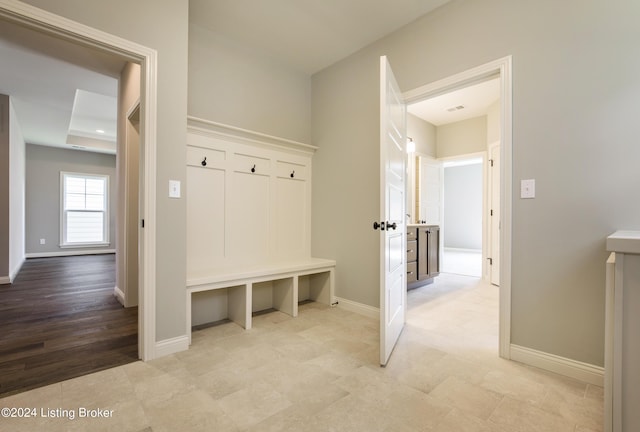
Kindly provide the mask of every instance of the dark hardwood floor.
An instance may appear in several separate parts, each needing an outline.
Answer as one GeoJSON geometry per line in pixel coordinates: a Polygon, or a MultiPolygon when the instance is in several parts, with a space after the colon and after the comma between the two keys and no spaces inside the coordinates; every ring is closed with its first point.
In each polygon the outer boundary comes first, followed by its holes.
{"type": "Polygon", "coordinates": [[[20,392],[135,361],[137,360],[137,307],[124,309],[113,295],[115,280],[115,254],[30,259],[26,261],[13,284],[0,286],[0,397],[20,392]]]}

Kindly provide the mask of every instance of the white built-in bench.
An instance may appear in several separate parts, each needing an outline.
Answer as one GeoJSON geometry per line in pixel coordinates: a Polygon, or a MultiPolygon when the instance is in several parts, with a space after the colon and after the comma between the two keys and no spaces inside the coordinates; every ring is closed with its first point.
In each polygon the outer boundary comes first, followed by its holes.
{"type": "Polygon", "coordinates": [[[191,274],[187,280],[186,299],[187,311],[186,309],[187,332],[191,343],[192,313],[192,302],[194,293],[216,290],[225,290],[227,318],[246,329],[252,329],[252,312],[273,308],[294,317],[298,316],[298,302],[310,300],[329,305],[334,301],[334,275],[336,262],[332,260],[315,258],[301,260],[225,269],[212,273],[191,274]],[[271,294],[265,304],[264,294],[259,301],[254,301],[254,291],[263,290],[267,287],[271,294]]]}

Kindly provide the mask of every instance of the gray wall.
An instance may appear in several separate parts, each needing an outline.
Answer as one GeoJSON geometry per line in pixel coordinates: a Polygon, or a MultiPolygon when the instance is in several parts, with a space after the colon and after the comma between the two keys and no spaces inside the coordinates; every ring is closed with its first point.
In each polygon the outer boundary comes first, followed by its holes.
{"type": "Polygon", "coordinates": [[[107,2],[91,2],[90,6],[76,0],[26,0],[30,4],[84,24],[132,41],[156,50],[158,54],[157,85],[157,162],[156,245],[156,340],[164,340],[185,334],[186,309],[184,292],[186,275],[186,205],[184,199],[168,199],[168,179],[186,181],[186,153],[185,149],[186,135],[188,44],[188,0],[157,1],[151,0],[140,0],[133,2],[126,0],[114,0],[107,2]]]}
{"type": "Polygon", "coordinates": [[[74,250],[86,250],[86,248],[60,248],[60,175],[61,171],[89,174],[109,175],[109,239],[110,245],[102,248],[95,247],[91,249],[115,249],[116,230],[115,225],[117,212],[116,199],[117,194],[116,183],[116,156],[112,155],[27,144],[26,149],[26,253],[31,254],[55,252],[70,252],[74,250]],[[47,241],[45,245],[38,244],[41,237],[47,241]]]}
{"type": "Polygon", "coordinates": [[[640,56],[635,55],[640,34],[640,2],[627,0],[597,1],[569,1],[455,0],[312,77],[312,140],[320,148],[314,161],[313,220],[333,220],[338,216],[343,224],[313,224],[313,254],[337,259],[337,294],[374,306],[378,306],[378,235],[369,226],[379,216],[378,99],[379,55],[388,55],[402,89],[407,91],[508,55],[513,55],[513,176],[516,187],[521,179],[536,178],[537,199],[519,200],[517,187],[513,188],[511,343],[593,364],[603,365],[605,237],[618,228],[640,229],[640,173],[638,169],[640,124],[636,119],[640,97],[640,56]]]}
{"type": "Polygon", "coordinates": [[[271,59],[262,52],[192,24],[189,29],[189,92],[188,111],[189,115],[281,137],[308,143],[310,139],[311,79],[307,74],[294,70],[271,59]]]}
{"type": "Polygon", "coordinates": [[[407,114],[407,136],[412,138],[414,141],[416,149],[416,153],[429,156],[436,157],[437,148],[436,143],[436,133],[437,128],[432,124],[422,119],[411,114],[407,114]]]}
{"type": "Polygon", "coordinates": [[[482,215],[483,181],[482,162],[474,164],[448,167],[444,167],[444,211],[443,244],[445,248],[454,248],[478,250],[482,250],[482,215]]]}
{"type": "Polygon", "coordinates": [[[436,130],[437,140],[437,158],[443,158],[487,151],[487,116],[481,116],[453,123],[438,126],[436,130]]]}

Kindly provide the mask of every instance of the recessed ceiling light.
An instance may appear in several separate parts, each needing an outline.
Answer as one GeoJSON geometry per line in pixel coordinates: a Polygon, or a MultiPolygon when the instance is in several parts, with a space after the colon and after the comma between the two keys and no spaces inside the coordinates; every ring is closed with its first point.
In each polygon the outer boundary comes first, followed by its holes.
{"type": "Polygon", "coordinates": [[[96,132],[100,134],[104,134],[105,132],[104,130],[100,129],[96,129],[96,132]]]}

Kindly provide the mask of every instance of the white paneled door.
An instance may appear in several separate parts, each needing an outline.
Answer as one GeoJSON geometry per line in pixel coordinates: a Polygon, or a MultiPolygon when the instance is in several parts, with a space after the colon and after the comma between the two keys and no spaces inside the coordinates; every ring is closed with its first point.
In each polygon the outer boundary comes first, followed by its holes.
{"type": "Polygon", "coordinates": [[[381,240],[380,251],[380,365],[385,366],[402,331],[405,322],[406,306],[406,255],[405,204],[406,120],[406,107],[402,99],[400,91],[386,57],[381,58],[380,122],[381,132],[380,138],[381,220],[379,224],[381,240]]]}

